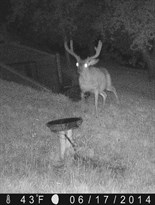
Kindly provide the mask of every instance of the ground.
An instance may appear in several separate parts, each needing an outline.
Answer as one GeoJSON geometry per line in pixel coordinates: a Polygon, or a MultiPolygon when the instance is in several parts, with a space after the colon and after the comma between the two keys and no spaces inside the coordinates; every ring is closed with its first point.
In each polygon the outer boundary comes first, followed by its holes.
{"type": "Polygon", "coordinates": [[[76,102],[64,96],[37,90],[11,82],[0,80],[0,167],[0,193],[8,192],[13,193],[28,192],[26,193],[37,192],[49,193],[58,192],[76,192],[100,192],[117,193],[130,192],[134,193],[141,192],[155,192],[155,90],[155,83],[147,81],[147,75],[145,71],[137,71],[123,67],[117,68],[113,67],[108,68],[120,99],[120,104],[118,105],[113,94],[108,92],[108,97],[104,109],[102,106],[102,98],[99,99],[99,115],[97,119],[95,115],[94,97],[92,94],[85,103],[80,101],[76,102]],[[59,140],[56,134],[51,133],[45,124],[49,121],[64,117],[82,117],[83,122],[79,129],[75,130],[73,138],[76,143],[82,150],[81,155],[83,155],[82,159],[76,159],[66,160],[63,166],[56,166],[59,159],[59,140]]]}

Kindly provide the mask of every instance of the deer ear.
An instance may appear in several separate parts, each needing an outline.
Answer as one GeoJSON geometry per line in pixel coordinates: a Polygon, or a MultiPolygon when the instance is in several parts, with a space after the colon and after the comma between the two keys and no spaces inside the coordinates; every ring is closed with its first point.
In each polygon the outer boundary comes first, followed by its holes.
{"type": "Polygon", "coordinates": [[[91,65],[94,65],[98,63],[99,59],[91,59],[88,63],[89,67],[91,65]]]}

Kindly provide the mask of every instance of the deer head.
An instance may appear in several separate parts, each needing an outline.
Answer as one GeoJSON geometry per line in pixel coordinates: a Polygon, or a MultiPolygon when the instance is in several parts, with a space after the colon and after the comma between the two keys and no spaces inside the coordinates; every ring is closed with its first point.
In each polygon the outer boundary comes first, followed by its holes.
{"type": "Polygon", "coordinates": [[[102,46],[102,42],[100,41],[99,40],[98,45],[99,46],[95,47],[96,52],[95,55],[94,55],[90,57],[88,57],[84,60],[81,59],[80,56],[79,56],[74,52],[73,45],[73,40],[70,40],[70,49],[68,46],[66,41],[65,40],[64,46],[67,52],[69,53],[76,58],[77,61],[76,64],[77,67],[80,68],[80,71],[85,68],[88,68],[90,66],[97,64],[97,63],[99,60],[100,59],[95,59],[99,56],[102,46]]]}

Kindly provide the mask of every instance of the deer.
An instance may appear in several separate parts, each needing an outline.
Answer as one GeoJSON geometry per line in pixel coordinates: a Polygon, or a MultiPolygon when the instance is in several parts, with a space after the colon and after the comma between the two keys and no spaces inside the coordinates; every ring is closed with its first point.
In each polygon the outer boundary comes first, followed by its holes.
{"type": "Polygon", "coordinates": [[[73,40],[70,40],[70,48],[68,47],[67,42],[67,41],[64,42],[64,46],[67,52],[73,56],[76,60],[76,67],[78,68],[79,78],[79,84],[81,91],[81,99],[84,99],[86,91],[94,94],[95,96],[95,109],[97,116],[98,114],[98,101],[99,95],[102,96],[103,100],[103,107],[104,107],[107,96],[106,92],[104,91],[109,91],[113,92],[116,98],[118,104],[119,102],[119,100],[115,87],[113,86],[110,74],[106,68],[99,69],[101,68],[94,66],[94,65],[98,63],[99,59],[97,58],[99,55],[101,51],[102,45],[102,41],[100,40],[99,39],[98,44],[95,48],[95,52],[96,51],[94,55],[83,60],[74,52],[73,45],[73,40]]]}

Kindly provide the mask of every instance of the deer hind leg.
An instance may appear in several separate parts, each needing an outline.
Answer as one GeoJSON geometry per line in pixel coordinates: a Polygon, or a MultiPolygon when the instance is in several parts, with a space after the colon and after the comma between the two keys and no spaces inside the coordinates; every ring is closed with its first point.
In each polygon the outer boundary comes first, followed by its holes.
{"type": "Polygon", "coordinates": [[[104,107],[107,96],[107,95],[103,90],[102,93],[99,94],[102,96],[103,100],[103,107],[104,107]]]}
{"type": "Polygon", "coordinates": [[[119,100],[116,90],[114,86],[110,86],[112,87],[108,90],[112,92],[113,92],[116,98],[118,104],[119,104],[119,100]]]}

